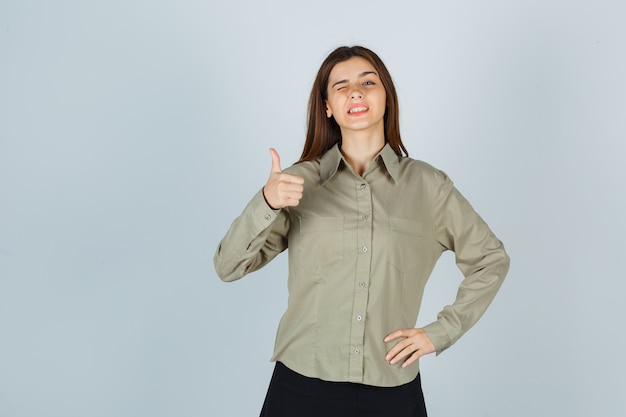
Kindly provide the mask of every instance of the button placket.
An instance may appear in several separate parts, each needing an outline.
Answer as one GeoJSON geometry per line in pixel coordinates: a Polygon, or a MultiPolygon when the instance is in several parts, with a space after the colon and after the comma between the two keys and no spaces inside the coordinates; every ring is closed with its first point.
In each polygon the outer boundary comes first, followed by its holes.
{"type": "Polygon", "coordinates": [[[371,270],[372,242],[372,198],[370,185],[360,178],[354,182],[356,194],[356,210],[358,214],[355,219],[356,231],[356,240],[351,243],[356,245],[357,261],[354,278],[354,296],[352,322],[350,333],[350,340],[352,354],[349,366],[350,381],[355,382],[361,382],[363,378],[364,355],[365,329],[369,293],[368,289],[371,270]]]}

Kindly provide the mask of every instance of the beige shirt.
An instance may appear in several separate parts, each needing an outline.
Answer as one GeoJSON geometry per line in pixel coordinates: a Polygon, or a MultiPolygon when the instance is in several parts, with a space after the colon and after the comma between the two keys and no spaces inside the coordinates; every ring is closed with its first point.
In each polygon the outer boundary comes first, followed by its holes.
{"type": "Polygon", "coordinates": [[[299,206],[274,211],[268,206],[261,191],[255,195],[243,212],[233,223],[217,250],[214,259],[217,274],[225,281],[232,281],[260,268],[289,247],[288,306],[279,324],[272,360],[280,361],[299,374],[329,381],[347,381],[379,386],[397,386],[414,380],[419,370],[418,362],[406,368],[385,362],[385,354],[396,342],[384,343],[383,338],[393,330],[415,327],[426,282],[443,250],[454,250],[457,264],[464,276],[453,304],[443,308],[435,321],[424,327],[439,354],[458,340],[482,315],[496,294],[508,270],[509,259],[501,243],[444,173],[423,162],[398,156],[387,144],[361,177],[353,172],[336,146],[316,160],[293,165],[284,172],[304,177],[304,194],[299,206]]]}

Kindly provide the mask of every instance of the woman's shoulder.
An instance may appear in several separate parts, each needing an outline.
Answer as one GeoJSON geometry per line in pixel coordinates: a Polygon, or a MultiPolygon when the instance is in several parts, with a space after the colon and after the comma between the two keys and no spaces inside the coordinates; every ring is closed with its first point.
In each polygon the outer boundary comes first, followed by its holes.
{"type": "Polygon", "coordinates": [[[413,177],[419,177],[424,179],[438,182],[441,181],[445,182],[449,181],[447,174],[442,170],[425,161],[411,158],[407,156],[399,158],[400,166],[400,170],[406,175],[413,177]]]}
{"type": "Polygon", "coordinates": [[[297,175],[308,179],[319,178],[320,174],[320,162],[319,158],[309,161],[297,162],[287,168],[283,169],[283,172],[293,175],[297,175]]]}

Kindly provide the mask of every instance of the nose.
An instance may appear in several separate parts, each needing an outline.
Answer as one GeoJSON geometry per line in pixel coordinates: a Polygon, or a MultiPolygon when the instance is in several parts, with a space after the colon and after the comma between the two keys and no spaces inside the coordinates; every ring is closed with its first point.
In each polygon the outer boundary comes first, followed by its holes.
{"type": "Polygon", "coordinates": [[[359,99],[363,98],[363,94],[359,87],[358,86],[354,86],[351,91],[350,96],[353,99],[359,99]]]}

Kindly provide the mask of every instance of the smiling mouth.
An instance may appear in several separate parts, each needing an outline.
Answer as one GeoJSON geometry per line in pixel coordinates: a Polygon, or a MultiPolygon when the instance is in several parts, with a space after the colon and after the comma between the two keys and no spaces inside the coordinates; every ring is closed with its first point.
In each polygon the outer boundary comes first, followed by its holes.
{"type": "Polygon", "coordinates": [[[368,110],[368,107],[356,107],[349,109],[348,113],[351,114],[355,113],[364,112],[368,110]]]}

